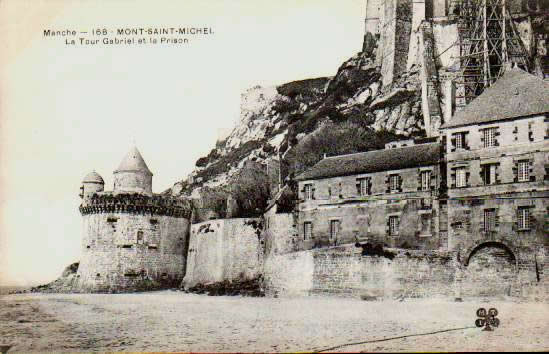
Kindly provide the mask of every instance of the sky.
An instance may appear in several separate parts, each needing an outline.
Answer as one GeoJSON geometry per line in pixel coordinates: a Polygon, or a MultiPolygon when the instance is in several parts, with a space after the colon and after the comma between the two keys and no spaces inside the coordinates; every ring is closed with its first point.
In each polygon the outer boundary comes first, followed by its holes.
{"type": "Polygon", "coordinates": [[[80,259],[81,225],[79,189],[83,177],[93,169],[104,177],[106,190],[112,190],[112,172],[135,142],[153,174],[153,192],[162,192],[191,173],[196,160],[210,152],[219,136],[228,132],[239,119],[240,94],[254,85],[270,86],[301,79],[334,75],[340,64],[361,49],[364,26],[364,0],[182,0],[178,1],[80,0],[0,0],[0,285],[33,285],[54,280],[67,265],[80,259]],[[181,45],[65,45],[65,37],[43,37],[43,30],[73,30],[90,32],[94,29],[113,29],[135,27],[211,27],[214,34],[189,37],[189,43],[181,45]]]}

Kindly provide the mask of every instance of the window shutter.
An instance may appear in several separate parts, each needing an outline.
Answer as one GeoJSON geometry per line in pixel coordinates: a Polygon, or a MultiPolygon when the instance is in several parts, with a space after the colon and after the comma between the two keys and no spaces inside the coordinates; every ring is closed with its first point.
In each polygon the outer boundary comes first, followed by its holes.
{"type": "Polygon", "coordinates": [[[519,230],[519,222],[520,210],[518,207],[515,213],[515,218],[513,223],[512,224],[512,231],[516,231],[515,232],[519,230]]]}
{"type": "Polygon", "coordinates": [[[390,176],[388,175],[386,175],[385,179],[386,189],[386,193],[390,193],[390,176]]]}
{"type": "Polygon", "coordinates": [[[532,159],[528,161],[528,167],[529,177],[531,182],[535,181],[535,175],[533,173],[533,161],[532,159]]]}
{"type": "Polygon", "coordinates": [[[468,171],[466,171],[465,176],[466,182],[466,186],[468,187],[470,186],[469,182],[470,178],[470,172],[468,171]]]}
{"type": "Polygon", "coordinates": [[[403,180],[402,176],[398,175],[398,191],[401,192],[404,190],[402,188],[403,180]]]}
{"type": "Polygon", "coordinates": [[[316,188],[312,187],[311,186],[312,190],[312,194],[311,192],[312,199],[316,199],[315,196],[315,192],[316,188]]]}
{"type": "Polygon", "coordinates": [[[356,188],[357,193],[360,197],[361,193],[361,180],[359,179],[357,179],[356,188]]]}
{"type": "Polygon", "coordinates": [[[499,172],[500,170],[500,163],[497,163],[495,169],[496,169],[495,176],[495,182],[496,184],[500,184],[501,183],[500,178],[499,172]]]}
{"type": "Polygon", "coordinates": [[[456,151],[456,140],[455,135],[452,135],[452,136],[450,140],[451,144],[451,148],[450,151],[452,152],[456,151]]]}
{"type": "Polygon", "coordinates": [[[495,216],[495,220],[494,224],[495,228],[498,228],[499,226],[500,221],[500,217],[497,207],[494,212],[495,216]]]}
{"type": "Polygon", "coordinates": [[[471,231],[471,216],[470,218],[471,211],[469,210],[465,210],[464,212],[466,216],[465,219],[464,225],[467,231],[471,231]]]}
{"type": "Polygon", "coordinates": [[[495,146],[499,146],[499,141],[498,136],[500,136],[500,134],[499,129],[496,129],[494,135],[495,139],[494,137],[494,142],[495,146]]]}
{"type": "Polygon", "coordinates": [[[422,189],[422,173],[421,169],[418,169],[418,184],[417,191],[421,191],[422,189]]]}
{"type": "Polygon", "coordinates": [[[515,163],[512,169],[514,178],[513,180],[514,182],[518,182],[518,162],[515,162],[515,163]]]}
{"type": "Polygon", "coordinates": [[[372,178],[368,178],[367,181],[367,188],[368,194],[369,196],[372,192],[372,178]]]}
{"type": "Polygon", "coordinates": [[[470,150],[470,148],[468,144],[468,133],[463,133],[463,148],[466,150],[470,150]]]}
{"type": "Polygon", "coordinates": [[[532,207],[529,211],[529,226],[530,230],[535,229],[535,224],[536,220],[534,214],[534,210],[532,207]]]}
{"type": "Polygon", "coordinates": [[[386,235],[390,235],[390,217],[388,217],[386,221],[386,235]]]}
{"type": "Polygon", "coordinates": [[[480,134],[480,140],[483,144],[484,145],[485,138],[484,135],[484,129],[481,129],[479,130],[480,134]]]}
{"type": "Polygon", "coordinates": [[[456,173],[454,169],[451,170],[450,178],[451,188],[456,188],[456,173]]]}

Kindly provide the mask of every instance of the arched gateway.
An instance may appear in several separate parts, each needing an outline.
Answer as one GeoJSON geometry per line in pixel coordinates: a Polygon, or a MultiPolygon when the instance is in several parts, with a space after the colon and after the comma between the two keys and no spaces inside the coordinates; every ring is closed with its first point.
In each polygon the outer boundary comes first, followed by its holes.
{"type": "Polygon", "coordinates": [[[490,241],[481,243],[472,248],[464,260],[464,274],[462,286],[463,291],[463,295],[472,297],[479,296],[507,296],[512,295],[512,291],[516,283],[518,273],[517,262],[517,258],[511,247],[501,242],[490,241]]]}

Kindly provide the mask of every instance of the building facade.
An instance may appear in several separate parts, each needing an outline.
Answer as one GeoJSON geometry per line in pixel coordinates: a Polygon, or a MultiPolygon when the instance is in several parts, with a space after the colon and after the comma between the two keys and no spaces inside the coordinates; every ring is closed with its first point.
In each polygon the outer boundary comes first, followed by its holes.
{"type": "Polygon", "coordinates": [[[413,141],[406,141],[405,146],[390,144],[383,150],[325,158],[308,171],[297,177],[299,192],[298,215],[298,231],[301,250],[327,246],[334,246],[347,243],[367,242],[389,246],[417,249],[437,249],[445,246],[445,241],[440,236],[440,216],[439,199],[441,175],[440,163],[441,147],[438,143],[429,142],[416,145],[413,141]]]}
{"type": "Polygon", "coordinates": [[[114,173],[114,191],[104,191],[104,182],[100,175],[94,171],[84,178],[81,189],[82,203],[79,207],[83,220],[82,256],[78,270],[76,291],[97,292],[111,292],[155,289],[179,285],[184,275],[186,259],[185,253],[189,226],[190,208],[183,201],[152,193],[152,175],[137,148],[133,148],[122,161],[119,167],[114,173]]]}
{"type": "MultiPolygon", "coordinates": [[[[510,292],[515,281],[527,282],[539,279],[545,257],[545,251],[549,243],[547,220],[549,204],[549,146],[548,141],[549,83],[514,67],[508,70],[496,83],[441,127],[446,141],[448,204],[449,248],[459,253],[461,262],[470,268],[481,268],[494,265],[486,262],[487,254],[493,255],[500,271],[497,277],[499,283],[506,284],[510,292]]],[[[488,281],[482,277],[477,277],[477,287],[488,281]]]]}

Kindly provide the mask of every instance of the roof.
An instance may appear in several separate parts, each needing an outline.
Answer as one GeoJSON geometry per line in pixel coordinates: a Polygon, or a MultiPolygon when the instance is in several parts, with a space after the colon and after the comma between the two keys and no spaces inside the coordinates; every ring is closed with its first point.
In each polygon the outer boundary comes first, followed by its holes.
{"type": "Polygon", "coordinates": [[[486,123],[506,119],[535,115],[549,112],[549,83],[516,67],[506,69],[505,73],[491,86],[475,99],[452,117],[450,121],[442,125],[441,128],[450,128],[474,124],[486,123]]]}
{"type": "Polygon", "coordinates": [[[83,183],[99,183],[104,184],[104,181],[102,177],[94,170],[86,175],[83,180],[83,183]]]}
{"type": "Polygon", "coordinates": [[[115,173],[120,172],[143,172],[152,175],[152,174],[138,149],[134,145],[126,155],[121,162],[118,168],[114,171],[115,173]]]}
{"type": "Polygon", "coordinates": [[[365,152],[326,158],[320,161],[310,169],[295,178],[299,181],[360,174],[403,169],[437,164],[440,159],[440,143],[427,143],[406,147],[365,152]]]}

